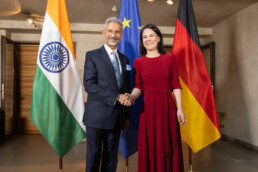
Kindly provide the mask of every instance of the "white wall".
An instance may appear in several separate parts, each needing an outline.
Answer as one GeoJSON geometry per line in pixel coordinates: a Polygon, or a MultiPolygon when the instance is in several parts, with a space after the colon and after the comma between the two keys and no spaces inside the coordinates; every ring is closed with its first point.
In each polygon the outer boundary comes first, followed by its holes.
{"type": "MultiPolygon", "coordinates": [[[[75,43],[75,50],[78,67],[80,75],[81,81],[83,84],[84,63],[85,61],[85,56],[86,52],[100,47],[103,45],[103,40],[104,42],[103,36],[100,34],[73,34],[72,36],[75,43]]],[[[87,98],[87,95],[85,91],[83,91],[84,102],[87,98]]],[[[84,87],[83,88],[84,90],[84,87]]]]}
{"type": "Polygon", "coordinates": [[[215,73],[215,98],[217,110],[221,112],[227,113],[222,121],[223,126],[222,133],[229,136],[256,146],[258,146],[258,97],[258,29],[258,3],[256,3],[245,9],[215,26],[213,29],[213,33],[212,37],[216,44],[215,73]]]}

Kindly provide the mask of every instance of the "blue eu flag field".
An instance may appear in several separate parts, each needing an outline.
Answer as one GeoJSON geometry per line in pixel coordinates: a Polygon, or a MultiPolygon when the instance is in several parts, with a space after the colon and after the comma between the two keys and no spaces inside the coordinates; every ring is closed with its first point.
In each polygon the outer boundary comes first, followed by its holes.
{"type": "MultiPolygon", "coordinates": [[[[131,67],[130,76],[130,85],[132,90],[134,85],[133,66],[133,61],[140,56],[139,48],[141,25],[137,2],[137,0],[122,0],[120,8],[119,18],[124,24],[123,30],[124,34],[118,46],[118,50],[124,54],[129,58],[131,67]]],[[[127,158],[138,150],[138,130],[140,110],[141,110],[142,99],[137,100],[135,105],[131,107],[130,118],[130,128],[126,131],[122,131],[121,134],[119,146],[121,152],[124,158],[127,158]]]]}

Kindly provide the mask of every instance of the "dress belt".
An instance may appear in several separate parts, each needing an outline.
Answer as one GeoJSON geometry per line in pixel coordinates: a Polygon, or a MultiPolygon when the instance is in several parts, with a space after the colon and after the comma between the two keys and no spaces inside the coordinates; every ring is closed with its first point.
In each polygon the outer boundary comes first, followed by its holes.
{"type": "Polygon", "coordinates": [[[146,94],[147,93],[171,93],[171,90],[164,90],[150,89],[144,89],[144,93],[146,94]]]}

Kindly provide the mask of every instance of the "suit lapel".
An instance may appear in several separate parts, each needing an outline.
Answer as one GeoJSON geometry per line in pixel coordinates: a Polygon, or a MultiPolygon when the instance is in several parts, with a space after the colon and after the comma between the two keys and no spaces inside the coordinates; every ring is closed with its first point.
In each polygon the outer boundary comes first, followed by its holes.
{"type": "Polygon", "coordinates": [[[121,64],[122,72],[122,84],[120,85],[123,85],[125,76],[126,63],[124,59],[126,58],[123,58],[123,54],[121,54],[118,50],[119,59],[121,64]]]}

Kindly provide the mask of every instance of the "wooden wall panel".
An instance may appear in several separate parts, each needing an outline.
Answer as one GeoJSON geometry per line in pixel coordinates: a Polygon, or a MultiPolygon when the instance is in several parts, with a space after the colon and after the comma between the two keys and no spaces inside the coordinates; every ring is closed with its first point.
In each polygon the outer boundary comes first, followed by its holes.
{"type": "Polygon", "coordinates": [[[39,46],[37,45],[32,45],[20,44],[22,45],[18,45],[16,52],[16,58],[17,84],[16,92],[17,96],[17,127],[20,133],[25,133],[38,132],[37,128],[34,125],[30,119],[30,111],[31,103],[32,89],[35,72],[37,61],[38,50],[39,46]]]}
{"type": "Polygon", "coordinates": [[[202,49],[203,56],[206,67],[209,75],[211,78],[211,53],[210,48],[206,48],[202,49]]]}
{"type": "Polygon", "coordinates": [[[10,133],[11,133],[14,127],[14,120],[13,107],[13,103],[14,89],[13,91],[14,85],[14,62],[14,53],[13,55],[14,48],[13,44],[6,44],[5,51],[6,49],[5,60],[5,89],[4,93],[5,97],[5,121],[6,119],[5,128],[5,132],[9,134],[10,133]]]}

